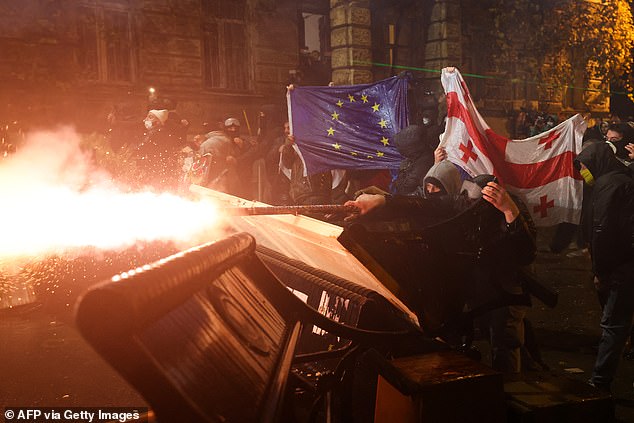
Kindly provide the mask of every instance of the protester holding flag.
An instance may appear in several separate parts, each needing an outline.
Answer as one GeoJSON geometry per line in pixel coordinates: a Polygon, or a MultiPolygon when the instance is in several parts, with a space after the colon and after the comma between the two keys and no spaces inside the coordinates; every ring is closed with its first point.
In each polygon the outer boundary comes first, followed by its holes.
{"type": "Polygon", "coordinates": [[[587,124],[580,115],[576,115],[547,131],[530,138],[519,140],[512,140],[494,133],[476,109],[466,84],[459,71],[450,67],[442,70],[441,81],[447,95],[447,120],[446,129],[441,138],[440,147],[445,149],[448,159],[465,170],[471,176],[482,174],[493,174],[513,193],[525,203],[537,226],[550,226],[563,222],[578,223],[581,209],[582,185],[580,175],[573,169],[573,159],[581,150],[581,140],[587,124]]]}
{"type": "Polygon", "coordinates": [[[394,135],[408,124],[407,93],[408,77],[403,74],[376,83],[342,86],[310,86],[306,87],[291,85],[287,88],[287,101],[292,140],[283,150],[284,167],[293,167],[291,179],[291,196],[295,197],[294,203],[328,202],[324,199],[326,183],[333,180],[345,170],[358,171],[397,169],[402,159],[395,146],[394,135]]]}
{"type": "Polygon", "coordinates": [[[331,204],[332,177],[330,170],[309,175],[305,173],[304,163],[295,144],[295,137],[292,135],[288,135],[282,148],[281,157],[282,164],[285,168],[290,169],[290,197],[294,205],[306,205],[331,204]]]}
{"type": "Polygon", "coordinates": [[[424,177],[434,163],[434,149],[438,142],[437,138],[434,144],[427,136],[427,127],[420,125],[410,125],[395,135],[395,144],[398,151],[403,156],[396,179],[394,180],[392,192],[396,194],[406,195],[413,194],[422,183],[424,177]]]}
{"type": "MultiPolygon", "coordinates": [[[[472,232],[477,237],[478,257],[470,266],[471,273],[456,276],[471,279],[472,295],[466,295],[469,305],[474,308],[496,301],[502,295],[502,303],[482,318],[488,330],[492,349],[492,368],[507,373],[515,373],[521,370],[521,349],[524,343],[524,327],[525,305],[503,303],[508,298],[525,298],[522,283],[522,267],[531,263],[534,259],[536,250],[535,229],[529,214],[520,202],[513,199],[509,193],[489,175],[480,175],[474,179],[481,184],[479,194],[483,200],[494,206],[498,211],[490,221],[473,225],[472,232]]],[[[435,164],[424,178],[424,196],[390,196],[363,194],[354,201],[350,201],[345,204],[356,208],[363,215],[380,208],[399,209],[401,214],[406,213],[415,223],[413,227],[427,227],[460,214],[474,204],[477,199],[470,199],[465,195],[460,173],[455,165],[446,160],[435,164]]],[[[450,265],[453,269],[426,269],[426,273],[439,271],[446,277],[456,277],[450,270],[461,267],[455,263],[440,261],[436,266],[450,265]]],[[[456,251],[460,250],[460,246],[456,245],[456,251]]],[[[445,224],[453,225],[450,220],[445,224]]]]}
{"type": "Polygon", "coordinates": [[[629,334],[634,313],[634,179],[631,171],[619,161],[607,143],[597,143],[588,146],[580,153],[575,162],[585,182],[593,186],[592,205],[592,229],[590,241],[590,251],[595,282],[603,307],[603,313],[601,321],[602,334],[598,352],[590,383],[599,388],[608,391],[616,373],[620,357],[629,334]]]}
{"type": "Polygon", "coordinates": [[[402,159],[395,146],[394,135],[408,125],[407,93],[408,79],[404,74],[374,83],[343,86],[289,86],[287,93],[287,101],[291,131],[295,138],[296,150],[305,165],[305,171],[307,175],[338,169],[362,170],[367,169],[398,169],[402,159]]]}

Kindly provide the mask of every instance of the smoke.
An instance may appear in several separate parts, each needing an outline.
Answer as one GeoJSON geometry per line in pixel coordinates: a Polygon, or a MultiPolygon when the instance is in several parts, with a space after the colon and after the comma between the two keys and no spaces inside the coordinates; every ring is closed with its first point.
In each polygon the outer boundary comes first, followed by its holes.
{"type": "Polygon", "coordinates": [[[72,129],[67,127],[54,132],[50,131],[45,131],[33,133],[27,136],[25,145],[6,161],[0,169],[0,181],[5,182],[7,178],[19,177],[15,188],[55,186],[61,185],[73,188],[78,188],[88,183],[91,177],[104,176],[90,166],[90,158],[87,152],[82,151],[80,147],[80,137],[72,129]]]}
{"type": "Polygon", "coordinates": [[[142,192],[131,193],[120,187],[106,171],[97,167],[92,158],[92,151],[82,151],[80,136],[71,128],[66,127],[53,131],[43,131],[29,134],[24,145],[15,154],[0,162],[0,197],[3,203],[0,209],[0,221],[3,229],[0,235],[0,258],[65,253],[80,250],[84,247],[107,249],[126,248],[139,241],[167,240],[176,242],[184,248],[221,236],[217,211],[213,204],[191,200],[168,193],[142,192]]]}

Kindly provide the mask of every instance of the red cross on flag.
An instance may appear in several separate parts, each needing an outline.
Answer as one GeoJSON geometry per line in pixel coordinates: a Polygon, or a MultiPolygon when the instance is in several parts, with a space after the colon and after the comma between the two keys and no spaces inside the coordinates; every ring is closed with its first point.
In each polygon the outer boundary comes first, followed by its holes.
{"type": "Polygon", "coordinates": [[[574,169],[573,160],[581,149],[581,140],[587,124],[578,114],[547,131],[530,138],[519,140],[512,140],[494,133],[481,116],[473,103],[466,84],[458,70],[454,68],[446,68],[442,70],[441,81],[446,93],[447,105],[447,119],[445,131],[442,135],[440,145],[445,147],[449,160],[461,167],[472,177],[482,174],[494,174],[507,189],[520,197],[527,205],[537,226],[549,226],[562,222],[579,223],[582,195],[582,181],[578,172],[574,169]]]}

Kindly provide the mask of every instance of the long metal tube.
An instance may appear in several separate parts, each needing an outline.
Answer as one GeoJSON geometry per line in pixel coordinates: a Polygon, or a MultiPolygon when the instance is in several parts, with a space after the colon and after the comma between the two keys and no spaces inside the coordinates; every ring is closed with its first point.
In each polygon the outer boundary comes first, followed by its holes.
{"type": "Polygon", "coordinates": [[[310,213],[322,213],[326,214],[331,213],[354,213],[357,209],[349,206],[334,204],[328,204],[324,205],[309,205],[287,206],[252,206],[254,207],[242,206],[230,207],[222,208],[222,211],[232,215],[265,215],[288,214],[294,214],[294,215],[310,213]]]}

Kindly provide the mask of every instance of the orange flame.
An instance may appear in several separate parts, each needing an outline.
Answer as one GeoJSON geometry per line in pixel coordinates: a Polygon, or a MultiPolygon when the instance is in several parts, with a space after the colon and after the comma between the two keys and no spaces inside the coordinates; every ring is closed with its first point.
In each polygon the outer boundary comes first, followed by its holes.
{"type": "Polygon", "coordinates": [[[70,128],[56,132],[43,132],[31,135],[26,146],[18,154],[0,163],[0,196],[2,203],[0,210],[0,220],[3,228],[0,237],[0,258],[53,253],[85,246],[110,249],[130,246],[137,241],[168,240],[190,244],[192,240],[219,228],[219,214],[214,204],[186,199],[172,194],[147,192],[126,193],[116,188],[109,176],[94,168],[79,147],[79,139],[70,128]]]}

